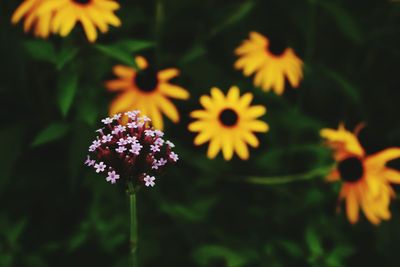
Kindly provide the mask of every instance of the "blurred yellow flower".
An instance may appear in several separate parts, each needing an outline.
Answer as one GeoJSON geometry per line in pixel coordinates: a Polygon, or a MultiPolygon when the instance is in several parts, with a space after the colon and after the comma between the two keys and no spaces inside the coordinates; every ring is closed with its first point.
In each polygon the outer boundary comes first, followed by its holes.
{"type": "Polygon", "coordinates": [[[119,77],[118,79],[107,81],[105,85],[108,90],[122,92],[111,102],[109,111],[110,115],[122,112],[136,109],[141,111],[145,115],[149,116],[152,120],[154,126],[159,129],[163,129],[163,119],[161,113],[163,113],[176,124],[179,120],[179,114],[176,108],[169,98],[182,99],[184,100],[189,98],[189,93],[182,87],[169,83],[169,80],[179,75],[179,70],[174,68],[165,69],[158,72],[149,67],[145,58],[139,56],[134,59],[140,70],[139,72],[128,66],[118,65],[114,66],[113,71],[115,75],[119,77]]]}
{"type": "Polygon", "coordinates": [[[226,96],[219,89],[215,87],[211,89],[211,97],[207,95],[201,96],[200,102],[204,109],[191,112],[191,117],[199,120],[191,123],[188,127],[190,131],[199,133],[194,140],[194,145],[200,145],[210,141],[207,154],[210,159],[215,158],[218,153],[221,149],[225,160],[231,160],[234,150],[241,159],[246,160],[249,158],[249,151],[246,143],[253,147],[256,147],[260,144],[253,132],[267,132],[269,128],[268,124],[262,121],[256,119],[266,113],[266,108],[260,105],[250,106],[253,96],[251,93],[246,93],[241,98],[239,88],[235,86],[231,87],[226,96]]]}
{"type": "Polygon", "coordinates": [[[254,81],[254,85],[261,88],[266,91],[274,90],[276,94],[280,95],[284,92],[285,82],[285,77],[287,78],[292,87],[297,88],[298,87],[303,76],[303,61],[297,56],[292,48],[287,48],[280,54],[275,54],[269,49],[270,43],[268,38],[256,32],[249,32],[250,39],[245,40],[235,51],[236,55],[240,58],[235,62],[234,67],[239,70],[242,69],[245,76],[249,76],[255,73],[254,81]]]}
{"type": "Polygon", "coordinates": [[[51,0],[46,0],[41,6],[39,10],[39,16],[50,12],[54,12],[54,17],[51,21],[51,29],[53,33],[58,33],[63,37],[67,36],[71,31],[78,21],[80,22],[89,41],[94,42],[97,38],[97,34],[96,27],[103,33],[108,32],[108,24],[117,27],[121,25],[121,21],[114,13],[120,6],[116,1],[112,0],[59,0],[55,1],[51,0]]]}
{"type": "Polygon", "coordinates": [[[385,166],[388,161],[400,158],[400,148],[389,148],[373,155],[367,155],[358,140],[357,136],[345,129],[341,124],[338,129],[322,129],[320,135],[327,140],[327,145],[333,149],[334,157],[337,163],[337,167],[333,170],[327,178],[328,181],[342,181],[342,185],[339,197],[340,200],[345,199],[347,217],[351,223],[356,223],[359,218],[360,207],[368,220],[374,224],[378,224],[383,220],[390,220],[391,214],[389,209],[390,201],[395,195],[390,183],[400,183],[400,172],[385,166]]]}
{"type": "Polygon", "coordinates": [[[12,16],[11,21],[14,24],[18,23],[24,17],[24,31],[28,32],[32,30],[35,36],[43,38],[47,38],[50,33],[50,24],[53,16],[52,12],[43,12],[39,17],[38,12],[39,8],[47,1],[45,0],[25,0],[15,11],[12,16]]]}

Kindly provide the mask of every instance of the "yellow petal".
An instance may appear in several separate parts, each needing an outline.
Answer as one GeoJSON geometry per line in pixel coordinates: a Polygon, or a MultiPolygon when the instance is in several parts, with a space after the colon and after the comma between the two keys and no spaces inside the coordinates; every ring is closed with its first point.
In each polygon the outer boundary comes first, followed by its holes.
{"type": "Polygon", "coordinates": [[[349,190],[346,197],[346,210],[347,216],[351,224],[352,223],[353,224],[357,222],[359,217],[359,205],[357,200],[356,193],[354,190],[349,190]]]}
{"type": "Polygon", "coordinates": [[[362,209],[367,219],[373,224],[377,225],[381,222],[380,218],[376,215],[371,207],[365,204],[363,204],[362,207],[362,209]]]}
{"type": "Polygon", "coordinates": [[[388,168],[385,168],[384,172],[383,170],[383,175],[387,181],[391,182],[392,183],[400,184],[400,172],[396,170],[388,168]]]}
{"type": "Polygon", "coordinates": [[[67,36],[71,31],[75,25],[76,23],[77,18],[76,17],[72,12],[73,11],[65,10],[65,15],[63,18],[62,24],[61,24],[59,29],[61,30],[59,32],[62,37],[63,37],[67,36]]]}
{"type": "Polygon", "coordinates": [[[332,171],[331,171],[326,178],[327,181],[332,182],[339,181],[340,179],[340,174],[338,170],[336,169],[332,171]]]}
{"type": "Polygon", "coordinates": [[[200,97],[200,102],[202,106],[206,109],[210,110],[211,109],[215,106],[214,105],[210,97],[206,95],[204,95],[200,97]]]}
{"type": "Polygon", "coordinates": [[[216,103],[224,103],[225,101],[225,97],[224,95],[220,89],[216,87],[212,87],[214,88],[211,88],[211,95],[213,99],[215,102],[216,103]]]}
{"type": "Polygon", "coordinates": [[[111,1],[108,0],[104,1],[97,1],[96,4],[102,8],[108,10],[114,11],[118,9],[119,9],[120,6],[118,2],[114,1],[111,1]]]}
{"type": "Polygon", "coordinates": [[[369,168],[383,168],[386,164],[388,162],[395,159],[400,158],[400,148],[394,147],[393,148],[389,148],[377,153],[367,157],[366,162],[369,168]]]}
{"type": "Polygon", "coordinates": [[[108,31],[108,25],[105,19],[104,18],[103,13],[94,8],[87,8],[86,11],[91,20],[99,29],[102,33],[104,33],[108,31]]]}
{"type": "Polygon", "coordinates": [[[255,121],[246,122],[245,125],[246,128],[252,131],[259,132],[267,132],[269,130],[269,126],[265,122],[258,120],[253,120],[255,121]]]}
{"type": "Polygon", "coordinates": [[[175,106],[171,101],[164,97],[160,95],[159,95],[157,99],[159,106],[163,113],[175,123],[177,123],[179,120],[179,114],[175,106]]]}
{"type": "Polygon", "coordinates": [[[94,42],[97,38],[97,34],[96,29],[94,26],[93,22],[89,20],[89,19],[86,15],[82,13],[80,16],[80,20],[82,24],[86,35],[88,40],[91,42],[94,42]]]}
{"type": "Polygon", "coordinates": [[[167,81],[178,76],[180,73],[180,71],[178,69],[174,68],[170,68],[168,69],[164,69],[166,70],[159,71],[158,75],[158,79],[162,81],[167,81]]]}
{"type": "Polygon", "coordinates": [[[129,80],[123,79],[115,79],[117,80],[112,80],[105,82],[105,87],[110,91],[116,91],[125,90],[131,87],[131,83],[129,80]]]}
{"type": "Polygon", "coordinates": [[[240,134],[242,134],[243,141],[244,140],[250,145],[253,147],[257,147],[259,146],[259,142],[257,138],[252,132],[244,131],[240,134]]]}
{"type": "Polygon", "coordinates": [[[133,91],[129,90],[124,92],[119,95],[111,102],[109,112],[111,116],[112,115],[121,112],[127,111],[132,104],[135,100],[136,95],[133,91]]]}
{"type": "Polygon", "coordinates": [[[157,129],[162,130],[163,130],[163,121],[162,116],[155,103],[151,102],[150,101],[147,105],[149,106],[149,117],[151,118],[153,126],[157,129]]]}
{"type": "Polygon", "coordinates": [[[362,157],[365,153],[363,149],[356,136],[352,133],[348,131],[342,126],[340,126],[339,129],[322,129],[320,132],[321,137],[325,138],[330,146],[335,149],[336,159],[341,160],[338,156],[341,155],[354,155],[362,157]]]}
{"type": "Polygon", "coordinates": [[[277,95],[282,95],[284,91],[284,75],[281,70],[277,69],[275,76],[274,83],[276,84],[273,86],[275,90],[274,90],[277,95]]]}
{"type": "Polygon", "coordinates": [[[231,160],[233,155],[233,144],[231,136],[228,134],[226,134],[222,140],[222,150],[224,159],[227,161],[231,160]]]}
{"type": "Polygon", "coordinates": [[[216,136],[210,140],[210,142],[207,153],[207,157],[211,159],[215,158],[219,151],[220,151],[221,147],[221,141],[219,137],[220,136],[216,136]]]}
{"type": "Polygon", "coordinates": [[[268,38],[261,34],[255,31],[251,31],[249,35],[251,40],[257,43],[262,45],[266,45],[268,42],[268,38]]]}
{"type": "Polygon", "coordinates": [[[198,134],[194,140],[194,144],[196,145],[200,145],[205,143],[210,140],[213,136],[213,132],[210,130],[204,130],[198,134]]]}
{"type": "Polygon", "coordinates": [[[227,100],[231,102],[235,102],[239,99],[240,95],[240,91],[238,87],[236,86],[232,86],[229,90],[227,94],[227,100]]]}
{"type": "Polygon", "coordinates": [[[211,123],[203,121],[199,120],[201,121],[196,121],[189,124],[188,129],[193,132],[197,132],[207,130],[209,128],[210,124],[211,123]]]}
{"type": "Polygon", "coordinates": [[[239,157],[243,160],[247,160],[249,157],[249,152],[248,148],[244,142],[242,141],[238,135],[236,135],[235,140],[234,146],[235,150],[239,157]]]}
{"type": "Polygon", "coordinates": [[[135,59],[135,61],[137,65],[139,68],[140,69],[142,70],[147,68],[148,67],[148,63],[146,59],[144,57],[140,56],[136,56],[135,59]]]}
{"type": "Polygon", "coordinates": [[[184,88],[174,85],[165,83],[161,83],[159,87],[161,92],[165,95],[169,97],[178,99],[182,99],[184,100],[189,98],[189,93],[184,88]]]}
{"type": "Polygon", "coordinates": [[[117,65],[113,67],[113,71],[115,75],[120,77],[127,78],[132,78],[132,80],[136,72],[130,67],[122,65],[117,65]]]}
{"type": "Polygon", "coordinates": [[[210,113],[209,113],[204,110],[195,110],[190,113],[190,115],[192,118],[201,119],[210,119],[211,117],[210,113]]]}
{"type": "Polygon", "coordinates": [[[49,36],[50,32],[50,25],[52,17],[52,14],[43,14],[40,19],[37,23],[36,28],[36,35],[42,37],[42,38],[46,38],[49,36]]]}
{"type": "Polygon", "coordinates": [[[19,5],[19,6],[15,11],[12,16],[11,21],[14,24],[18,23],[21,19],[24,15],[25,16],[28,11],[32,8],[35,3],[35,1],[24,1],[23,3],[19,5]]]}
{"type": "Polygon", "coordinates": [[[119,18],[112,13],[107,12],[103,12],[105,13],[102,13],[103,17],[104,18],[106,22],[115,27],[117,27],[121,26],[121,22],[119,18]]]}
{"type": "Polygon", "coordinates": [[[248,107],[252,101],[253,99],[253,94],[249,93],[245,93],[240,99],[238,105],[243,108],[248,107]]]}
{"type": "Polygon", "coordinates": [[[254,119],[259,117],[265,114],[266,113],[266,109],[265,107],[260,105],[255,105],[257,106],[252,106],[249,108],[247,110],[242,116],[247,119],[254,119]]]}

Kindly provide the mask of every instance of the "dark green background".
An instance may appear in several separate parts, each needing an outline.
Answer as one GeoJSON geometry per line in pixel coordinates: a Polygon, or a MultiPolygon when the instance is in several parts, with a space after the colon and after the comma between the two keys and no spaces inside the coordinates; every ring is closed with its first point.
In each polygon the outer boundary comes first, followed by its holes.
{"type": "MultiPolygon", "coordinates": [[[[140,266],[168,266],[185,267],[196,266],[239,267],[266,266],[270,267],[309,266],[321,267],[358,266],[399,266],[400,227],[399,200],[394,200],[391,206],[393,218],[376,228],[363,219],[355,226],[349,225],[343,213],[335,212],[339,185],[325,183],[322,176],[311,180],[271,186],[249,184],[246,180],[253,176],[269,177],[293,175],[294,180],[303,178],[299,175],[332,165],[329,151],[322,147],[318,132],[323,127],[335,127],[343,120],[350,129],[363,120],[368,125],[361,133],[361,140],[369,154],[400,143],[399,101],[400,97],[400,2],[390,1],[277,0],[265,1],[170,0],[148,1],[120,1],[122,7],[117,13],[123,25],[100,37],[96,45],[88,44],[79,26],[68,38],[51,37],[48,41],[41,41],[23,33],[21,24],[12,27],[9,17],[21,1],[2,0],[0,9],[0,266],[128,266],[128,238],[129,226],[128,201],[122,186],[113,186],[105,182],[104,178],[83,166],[87,149],[101,118],[107,116],[107,106],[113,95],[104,90],[103,81],[112,78],[112,65],[131,61],[134,54],[146,55],[158,68],[179,67],[183,73],[174,82],[188,89],[192,95],[189,101],[174,101],[183,117],[178,126],[168,122],[165,130],[167,137],[175,142],[181,161],[160,179],[156,188],[139,192],[140,266]],[[249,91],[257,95],[253,103],[266,105],[268,112],[263,118],[271,127],[269,134],[260,135],[261,147],[251,150],[251,160],[225,162],[220,155],[215,161],[205,158],[206,146],[197,148],[192,145],[194,134],[187,131],[190,110],[199,109],[198,96],[209,93],[210,86],[217,86],[226,92],[230,85],[238,85],[243,93],[249,91]],[[298,90],[288,89],[282,97],[253,88],[251,80],[233,69],[234,50],[252,29],[271,37],[271,43],[291,45],[305,62],[305,77],[298,90]]],[[[399,162],[392,162],[392,166],[399,167],[399,162]]]]}

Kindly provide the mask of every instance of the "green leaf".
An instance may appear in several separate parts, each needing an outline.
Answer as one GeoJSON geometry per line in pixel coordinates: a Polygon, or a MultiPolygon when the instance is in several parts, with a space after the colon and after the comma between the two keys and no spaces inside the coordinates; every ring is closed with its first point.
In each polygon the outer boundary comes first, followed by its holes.
{"type": "Polygon", "coordinates": [[[347,36],[351,40],[355,43],[360,44],[363,42],[363,34],[359,26],[350,14],[342,7],[336,2],[330,1],[317,1],[332,17],[343,34],[347,36]]]}
{"type": "Polygon", "coordinates": [[[5,127],[0,130],[0,147],[8,153],[0,153],[0,167],[2,179],[0,179],[0,192],[5,189],[6,189],[4,185],[7,181],[13,169],[17,159],[21,152],[23,143],[23,139],[25,132],[26,126],[21,123],[13,126],[5,127]]]}
{"type": "Polygon", "coordinates": [[[215,197],[209,197],[204,199],[198,200],[188,205],[184,205],[176,203],[167,203],[163,202],[161,205],[161,209],[168,214],[174,217],[179,221],[185,220],[187,221],[194,222],[203,221],[206,217],[212,207],[216,204],[217,200],[215,197]]]}
{"type": "MultiPolygon", "coordinates": [[[[100,109],[99,109],[97,104],[98,100],[94,97],[86,95],[83,95],[85,96],[79,98],[77,104],[77,116],[78,120],[84,122],[93,127],[96,123],[97,120],[100,113],[100,109]]],[[[88,92],[90,90],[94,90],[90,87],[81,88],[81,89],[84,93],[84,91],[88,92]]]]}
{"type": "Polygon", "coordinates": [[[179,63],[181,65],[183,65],[193,61],[198,58],[202,56],[206,53],[205,47],[202,45],[196,45],[194,46],[184,54],[179,63]]]}
{"type": "Polygon", "coordinates": [[[57,99],[58,101],[58,105],[63,116],[66,116],[72,104],[77,90],[78,84],[78,74],[76,73],[71,73],[67,71],[64,71],[59,78],[58,83],[58,95],[57,99]]]}
{"type": "Polygon", "coordinates": [[[94,47],[104,54],[108,56],[129,66],[135,67],[134,60],[132,60],[132,57],[130,53],[126,51],[120,49],[114,46],[110,46],[100,45],[99,44],[94,47]]]}
{"type": "Polygon", "coordinates": [[[69,129],[69,125],[68,125],[64,123],[53,123],[44,129],[37,135],[32,143],[31,147],[36,147],[56,140],[60,139],[66,135],[69,129]]]}
{"type": "Polygon", "coordinates": [[[131,67],[137,68],[135,61],[133,59],[133,54],[150,47],[151,47],[155,44],[149,41],[143,40],[123,40],[118,42],[111,45],[97,45],[94,47],[104,54],[131,67]]]}
{"type": "Polygon", "coordinates": [[[343,76],[340,74],[330,69],[326,68],[322,69],[328,77],[329,78],[336,82],[346,95],[350,97],[355,103],[359,103],[360,101],[360,97],[359,90],[349,81],[343,76]]]}
{"type": "Polygon", "coordinates": [[[279,240],[279,245],[283,247],[290,255],[296,258],[300,258],[303,257],[303,252],[300,245],[296,244],[294,241],[286,240],[281,240],[280,242],[279,240]]]}
{"type": "Polygon", "coordinates": [[[79,51],[79,48],[71,46],[67,46],[69,47],[63,47],[59,53],[58,52],[56,63],[56,67],[58,71],[62,70],[66,64],[76,57],[79,51]]]}
{"type": "Polygon", "coordinates": [[[323,167],[314,169],[306,173],[290,175],[279,176],[263,177],[251,177],[247,178],[247,182],[254,184],[263,185],[278,185],[291,183],[296,182],[318,178],[326,176],[333,167],[334,166],[329,166],[327,167],[323,167]]]}
{"type": "Polygon", "coordinates": [[[42,61],[53,63],[56,63],[56,52],[53,46],[50,42],[48,42],[41,40],[30,40],[24,42],[23,45],[24,48],[32,58],[37,60],[42,61]]]}
{"type": "Polygon", "coordinates": [[[249,261],[245,256],[230,249],[226,247],[219,245],[204,245],[196,250],[193,254],[193,257],[197,264],[201,266],[208,266],[209,263],[216,259],[220,259],[225,261],[227,267],[239,267],[244,266],[249,261]]]}
{"type": "Polygon", "coordinates": [[[225,29],[239,22],[247,16],[254,7],[255,5],[256,4],[252,1],[247,1],[238,4],[234,4],[228,8],[226,12],[228,14],[222,16],[224,19],[216,26],[211,30],[210,35],[211,36],[213,36],[219,33],[225,29]]]}
{"type": "Polygon", "coordinates": [[[115,43],[115,46],[130,52],[133,53],[146,49],[150,48],[154,46],[154,42],[146,40],[136,40],[129,39],[125,40],[121,40],[115,43]]]}
{"type": "Polygon", "coordinates": [[[309,249],[310,249],[312,257],[317,257],[323,254],[323,250],[320,238],[319,237],[313,228],[308,228],[306,232],[305,237],[309,249]]]}

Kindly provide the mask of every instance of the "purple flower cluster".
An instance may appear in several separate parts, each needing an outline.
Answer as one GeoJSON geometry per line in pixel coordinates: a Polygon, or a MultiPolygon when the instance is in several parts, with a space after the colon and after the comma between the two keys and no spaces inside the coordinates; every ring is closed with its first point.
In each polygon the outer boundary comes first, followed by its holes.
{"type": "Polygon", "coordinates": [[[162,131],[154,129],[151,125],[151,120],[145,116],[139,116],[140,111],[128,111],[125,115],[117,114],[112,117],[106,118],[102,120],[104,127],[97,130],[99,134],[89,147],[89,154],[84,164],[93,168],[98,173],[107,173],[106,180],[114,185],[119,179],[126,179],[126,182],[131,182],[135,185],[144,185],[147,187],[155,185],[155,175],[162,173],[168,165],[173,164],[178,160],[178,155],[171,150],[175,146],[172,142],[163,139],[164,134],[162,131]]]}

